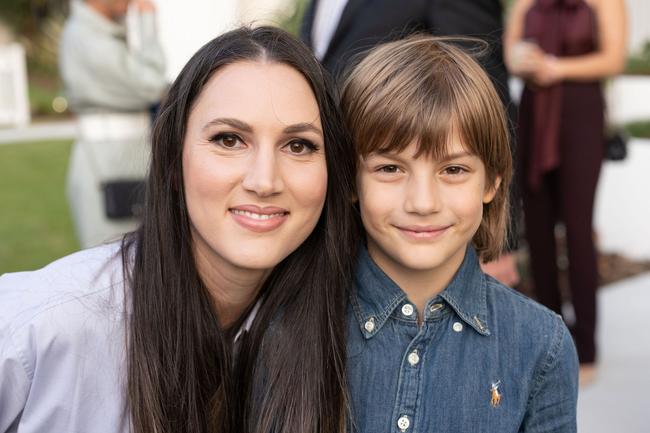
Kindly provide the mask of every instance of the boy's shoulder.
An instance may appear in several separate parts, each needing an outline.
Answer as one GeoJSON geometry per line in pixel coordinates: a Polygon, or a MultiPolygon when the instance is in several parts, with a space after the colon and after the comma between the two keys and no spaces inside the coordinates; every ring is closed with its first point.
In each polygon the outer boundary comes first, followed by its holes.
{"type": "Polygon", "coordinates": [[[536,337],[547,339],[552,336],[569,332],[561,316],[527,296],[501,283],[489,275],[485,275],[486,281],[486,298],[489,320],[502,331],[511,332],[524,338],[532,339],[536,337]]]}

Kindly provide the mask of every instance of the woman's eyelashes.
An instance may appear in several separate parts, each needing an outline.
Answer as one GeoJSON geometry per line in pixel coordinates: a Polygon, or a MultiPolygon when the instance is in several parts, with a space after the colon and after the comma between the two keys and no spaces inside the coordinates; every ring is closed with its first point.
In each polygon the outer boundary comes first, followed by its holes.
{"type": "Polygon", "coordinates": [[[284,150],[293,155],[305,155],[317,152],[319,150],[319,146],[309,140],[305,139],[293,139],[283,146],[284,150]]]}
{"type": "MultiPolygon", "coordinates": [[[[297,139],[292,139],[280,147],[284,151],[292,155],[296,155],[298,156],[311,154],[317,152],[320,148],[320,146],[309,140],[301,138],[295,138],[297,139]]],[[[232,133],[219,133],[212,136],[209,141],[224,149],[231,150],[238,150],[247,147],[247,143],[239,135],[232,133]]]]}
{"type": "Polygon", "coordinates": [[[210,138],[209,141],[223,148],[228,149],[239,149],[243,148],[245,144],[243,140],[238,135],[231,133],[218,133],[210,138]]]}

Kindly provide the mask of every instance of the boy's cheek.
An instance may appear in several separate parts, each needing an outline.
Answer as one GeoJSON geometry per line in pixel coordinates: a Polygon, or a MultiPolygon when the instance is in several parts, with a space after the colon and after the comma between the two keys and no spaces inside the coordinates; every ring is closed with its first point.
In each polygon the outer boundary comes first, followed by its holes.
{"type": "Polygon", "coordinates": [[[392,188],[380,188],[376,183],[370,182],[360,182],[359,187],[359,193],[358,197],[363,219],[371,223],[382,220],[392,212],[395,207],[399,206],[399,194],[395,193],[392,188]]]}

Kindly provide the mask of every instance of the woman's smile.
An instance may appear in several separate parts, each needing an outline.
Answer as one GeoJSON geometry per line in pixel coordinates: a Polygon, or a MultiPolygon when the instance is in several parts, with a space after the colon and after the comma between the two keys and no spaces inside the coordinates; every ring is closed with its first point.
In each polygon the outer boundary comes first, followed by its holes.
{"type": "Polygon", "coordinates": [[[229,208],[229,212],[237,223],[248,230],[259,233],[269,232],[279,228],[287,219],[290,213],[285,209],[272,206],[261,207],[253,204],[248,204],[229,208]]]}

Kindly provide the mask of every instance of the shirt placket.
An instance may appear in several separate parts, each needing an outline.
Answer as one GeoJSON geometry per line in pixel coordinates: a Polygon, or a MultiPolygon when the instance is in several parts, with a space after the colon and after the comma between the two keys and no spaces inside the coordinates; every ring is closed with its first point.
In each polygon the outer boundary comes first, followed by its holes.
{"type": "Polygon", "coordinates": [[[412,304],[406,303],[398,309],[398,315],[403,320],[411,320],[414,321],[405,326],[411,326],[418,327],[418,331],[407,347],[402,357],[402,361],[400,367],[398,384],[393,414],[391,424],[392,424],[391,431],[399,433],[411,433],[417,431],[415,421],[419,404],[419,393],[422,377],[422,371],[424,358],[425,342],[427,339],[427,333],[428,327],[425,321],[422,325],[418,325],[415,319],[415,314],[412,304]]]}

